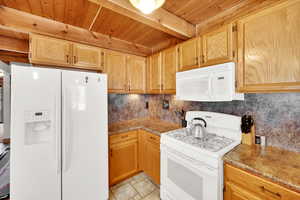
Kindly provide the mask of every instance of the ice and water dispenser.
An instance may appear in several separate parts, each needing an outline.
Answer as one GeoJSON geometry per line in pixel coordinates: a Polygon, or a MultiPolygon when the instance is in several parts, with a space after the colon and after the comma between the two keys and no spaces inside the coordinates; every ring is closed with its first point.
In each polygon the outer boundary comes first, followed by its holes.
{"type": "Polygon", "coordinates": [[[52,136],[51,132],[52,132],[53,123],[51,119],[51,114],[50,110],[41,110],[37,111],[25,111],[25,145],[30,145],[44,143],[50,142],[52,140],[52,136]]]}

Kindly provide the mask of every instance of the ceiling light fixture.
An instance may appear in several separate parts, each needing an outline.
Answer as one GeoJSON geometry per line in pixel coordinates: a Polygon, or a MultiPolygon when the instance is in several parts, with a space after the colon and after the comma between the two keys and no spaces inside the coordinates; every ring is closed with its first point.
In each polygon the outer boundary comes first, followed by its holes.
{"type": "Polygon", "coordinates": [[[149,14],[153,12],[155,10],[159,8],[164,4],[165,0],[129,0],[132,5],[145,14],[149,14]]]}

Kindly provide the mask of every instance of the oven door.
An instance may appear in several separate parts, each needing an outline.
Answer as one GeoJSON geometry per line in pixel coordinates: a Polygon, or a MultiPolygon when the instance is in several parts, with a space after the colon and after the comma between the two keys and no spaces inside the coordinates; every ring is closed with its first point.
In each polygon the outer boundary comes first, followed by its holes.
{"type": "Polygon", "coordinates": [[[219,196],[219,188],[218,169],[212,168],[203,163],[197,161],[181,153],[171,149],[162,146],[161,163],[161,200],[218,200],[219,196]]]}

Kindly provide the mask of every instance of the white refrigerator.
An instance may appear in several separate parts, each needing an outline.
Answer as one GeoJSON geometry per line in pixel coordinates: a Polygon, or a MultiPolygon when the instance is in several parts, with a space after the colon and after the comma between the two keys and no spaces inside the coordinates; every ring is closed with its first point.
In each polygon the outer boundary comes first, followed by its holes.
{"type": "Polygon", "coordinates": [[[107,79],[106,75],[95,73],[43,68],[12,64],[11,91],[11,188],[11,200],[105,200],[109,198],[108,185],[108,156],[107,99],[107,79]]]}

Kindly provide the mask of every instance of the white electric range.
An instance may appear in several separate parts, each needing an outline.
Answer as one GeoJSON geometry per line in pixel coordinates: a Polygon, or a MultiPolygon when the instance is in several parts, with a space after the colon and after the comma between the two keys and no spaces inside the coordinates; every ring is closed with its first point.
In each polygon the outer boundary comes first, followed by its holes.
{"type": "Polygon", "coordinates": [[[187,128],[179,129],[162,134],[161,139],[161,200],[223,200],[223,165],[222,156],[241,143],[241,131],[240,127],[241,121],[241,117],[219,113],[196,111],[190,111],[186,113],[187,128]],[[206,139],[198,139],[194,138],[191,132],[191,121],[195,118],[204,118],[207,123],[206,129],[208,133],[206,139]]]}

